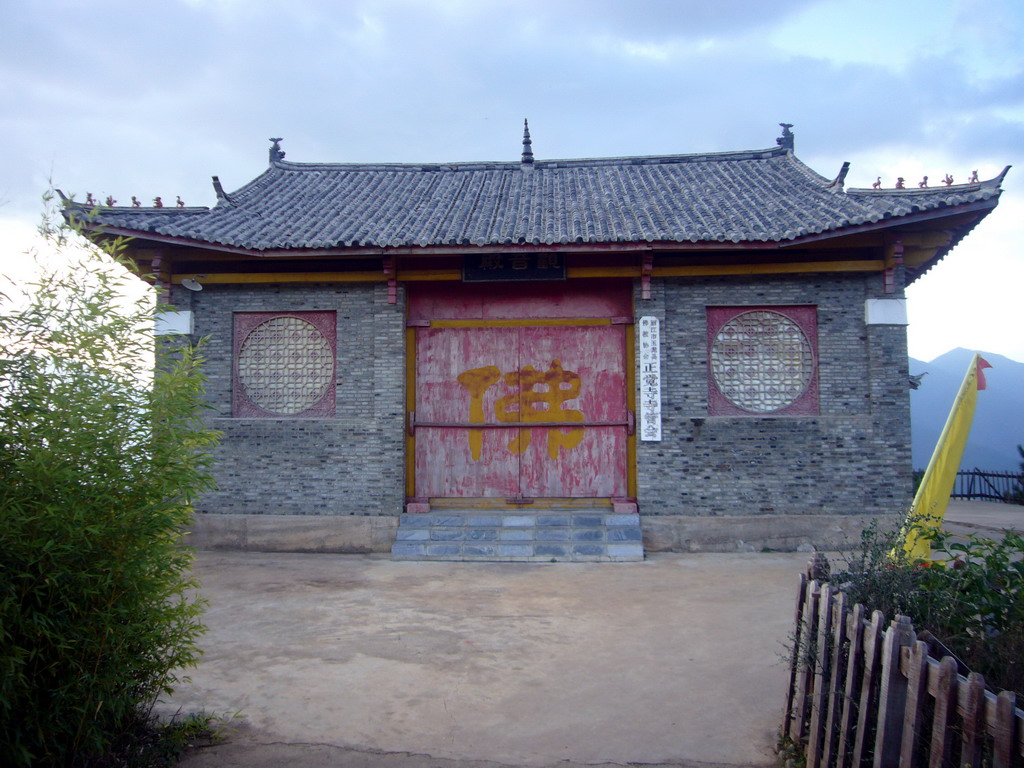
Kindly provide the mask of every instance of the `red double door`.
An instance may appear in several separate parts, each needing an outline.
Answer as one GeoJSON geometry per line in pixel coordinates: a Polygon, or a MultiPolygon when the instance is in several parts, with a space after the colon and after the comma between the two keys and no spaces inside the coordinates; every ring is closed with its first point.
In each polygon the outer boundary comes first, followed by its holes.
{"type": "Polygon", "coordinates": [[[627,332],[632,330],[620,313],[628,296],[619,291],[612,296],[576,290],[569,294],[565,285],[538,292],[537,288],[493,291],[491,296],[470,296],[461,285],[445,300],[438,301],[437,288],[428,291],[432,301],[410,299],[410,313],[415,329],[415,406],[410,416],[414,438],[414,496],[432,498],[493,498],[506,500],[627,497],[627,457],[631,417],[627,395],[627,332]],[[448,317],[414,318],[418,311],[448,317]]]}

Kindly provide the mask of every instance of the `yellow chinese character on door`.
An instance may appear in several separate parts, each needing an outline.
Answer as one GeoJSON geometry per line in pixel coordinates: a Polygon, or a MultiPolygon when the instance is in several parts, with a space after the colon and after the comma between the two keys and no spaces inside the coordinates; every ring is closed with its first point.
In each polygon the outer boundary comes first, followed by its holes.
{"type": "MultiPolygon", "coordinates": [[[[495,404],[495,416],[501,423],[518,424],[541,424],[555,422],[584,422],[584,415],[581,410],[564,408],[565,402],[579,396],[582,381],[577,373],[563,369],[559,360],[553,360],[547,371],[539,371],[530,366],[503,375],[504,383],[516,391],[498,399],[495,404]]],[[[470,423],[484,423],[483,394],[501,378],[501,373],[494,365],[473,369],[459,375],[457,381],[470,393],[470,423]]],[[[548,430],[547,445],[548,455],[556,461],[560,450],[569,450],[579,445],[583,438],[583,428],[572,428],[566,431],[553,427],[548,430]]],[[[520,454],[526,451],[531,442],[532,434],[530,428],[522,427],[507,446],[510,451],[520,454]]],[[[468,434],[473,461],[479,460],[482,444],[482,430],[471,429],[468,434]]]]}

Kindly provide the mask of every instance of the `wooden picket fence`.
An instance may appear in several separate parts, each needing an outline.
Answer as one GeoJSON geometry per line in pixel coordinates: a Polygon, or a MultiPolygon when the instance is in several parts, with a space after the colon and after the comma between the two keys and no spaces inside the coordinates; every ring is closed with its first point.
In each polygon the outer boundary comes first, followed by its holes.
{"type": "Polygon", "coordinates": [[[1024,768],[1024,711],[1016,707],[1015,694],[1004,691],[996,695],[987,691],[983,677],[962,667],[954,657],[935,658],[936,643],[919,639],[909,619],[899,616],[889,624],[879,610],[868,616],[864,605],[849,605],[845,594],[802,574],[796,609],[797,638],[793,650],[784,735],[804,750],[807,768],[909,768],[916,767],[1024,768]]]}

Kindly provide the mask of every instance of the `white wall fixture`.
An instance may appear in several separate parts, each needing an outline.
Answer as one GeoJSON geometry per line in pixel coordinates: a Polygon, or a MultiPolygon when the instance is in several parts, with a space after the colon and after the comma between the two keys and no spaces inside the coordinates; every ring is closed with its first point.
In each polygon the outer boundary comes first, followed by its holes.
{"type": "Polygon", "coordinates": [[[193,312],[189,311],[172,311],[168,310],[157,313],[156,317],[155,330],[156,335],[160,336],[167,335],[191,335],[194,329],[193,312]]]}
{"type": "Polygon", "coordinates": [[[906,299],[900,298],[885,298],[881,299],[867,299],[865,305],[865,325],[908,325],[906,299]]]}

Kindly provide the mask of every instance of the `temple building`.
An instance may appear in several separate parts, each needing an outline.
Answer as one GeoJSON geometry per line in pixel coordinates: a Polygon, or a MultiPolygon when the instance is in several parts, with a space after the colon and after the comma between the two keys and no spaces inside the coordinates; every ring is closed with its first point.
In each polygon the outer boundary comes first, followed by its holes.
{"type": "Polygon", "coordinates": [[[519,159],[512,162],[334,164],[290,162],[274,138],[265,172],[230,194],[214,176],[214,207],[67,205],[66,212],[96,231],[132,237],[131,256],[170,292],[162,330],[205,340],[209,424],[224,434],[214,459],[217,488],[200,499],[193,537],[198,546],[294,551],[381,552],[412,558],[526,560],[635,559],[647,551],[789,549],[833,546],[853,536],[871,517],[904,513],[912,496],[905,288],[941,259],[997,205],[1003,178],[934,187],[846,189],[847,164],[827,179],[797,160],[791,126],[783,124],[782,136],[769,148],[719,153],[561,160],[535,160],[527,126],[519,159]]]}

